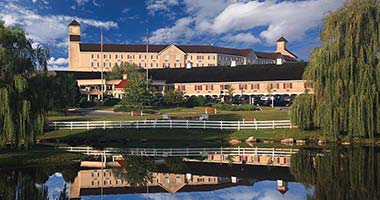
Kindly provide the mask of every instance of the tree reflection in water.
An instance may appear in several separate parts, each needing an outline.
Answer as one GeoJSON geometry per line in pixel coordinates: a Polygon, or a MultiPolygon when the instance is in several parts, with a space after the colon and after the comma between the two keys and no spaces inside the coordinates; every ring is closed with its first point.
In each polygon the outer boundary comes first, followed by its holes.
{"type": "MultiPolygon", "coordinates": [[[[50,176],[56,172],[61,172],[66,182],[70,182],[74,180],[79,170],[79,164],[74,166],[48,167],[31,168],[21,169],[0,169],[0,199],[9,199],[28,200],[32,199],[41,200],[48,199],[48,188],[43,184],[48,180],[50,176]]],[[[62,200],[68,199],[66,191],[61,192],[59,199],[62,200]]]]}
{"type": "Polygon", "coordinates": [[[380,199],[380,157],[379,148],[371,147],[342,147],[332,146],[327,152],[322,155],[319,155],[315,152],[304,150],[293,156],[291,166],[291,172],[295,177],[297,181],[307,185],[314,185],[314,196],[309,199],[333,199],[337,200],[342,199],[380,199]]]}
{"type": "Polygon", "coordinates": [[[135,156],[124,156],[124,165],[120,168],[115,168],[114,167],[113,172],[117,178],[121,179],[128,182],[131,186],[143,186],[145,185],[152,180],[151,172],[155,169],[154,161],[152,158],[135,156]]]}

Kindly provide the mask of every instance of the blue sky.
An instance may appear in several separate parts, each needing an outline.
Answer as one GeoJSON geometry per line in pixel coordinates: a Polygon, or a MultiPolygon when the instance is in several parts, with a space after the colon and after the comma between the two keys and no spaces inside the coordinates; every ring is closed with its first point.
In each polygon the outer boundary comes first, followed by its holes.
{"type": "Polygon", "coordinates": [[[82,42],[96,43],[100,41],[100,28],[104,31],[105,43],[126,43],[130,44],[143,43],[148,29],[151,44],[210,44],[238,48],[251,48],[256,51],[273,51],[275,47],[275,41],[282,36],[286,37],[289,41],[289,49],[299,55],[300,59],[307,60],[311,49],[319,45],[319,31],[322,27],[322,20],[328,13],[337,9],[343,4],[344,0],[259,0],[255,1],[243,0],[0,0],[0,19],[4,21],[6,26],[18,26],[23,27],[34,42],[42,44],[50,49],[52,57],[49,61],[49,69],[65,69],[67,65],[67,25],[75,18],[81,23],[82,42]]]}

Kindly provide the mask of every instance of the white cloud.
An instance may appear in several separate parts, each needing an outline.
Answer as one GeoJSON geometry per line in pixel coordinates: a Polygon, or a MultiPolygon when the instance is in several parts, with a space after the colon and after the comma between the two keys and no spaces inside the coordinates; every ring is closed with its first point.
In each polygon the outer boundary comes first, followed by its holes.
{"type": "Polygon", "coordinates": [[[179,1],[177,0],[148,0],[146,3],[146,8],[149,12],[150,15],[154,15],[157,12],[173,12],[169,10],[172,6],[176,6],[179,5],[179,1]]]}
{"type": "Polygon", "coordinates": [[[0,5],[0,19],[4,20],[6,26],[18,25],[24,28],[26,33],[28,37],[39,43],[46,44],[57,47],[64,47],[66,42],[68,33],[67,26],[74,18],[78,20],[82,25],[87,26],[101,27],[105,29],[115,28],[119,27],[117,23],[112,21],[101,21],[92,19],[80,18],[71,16],[61,15],[52,15],[44,16],[24,7],[11,3],[7,3],[9,4],[0,5]]]}
{"type": "Polygon", "coordinates": [[[78,6],[82,6],[89,2],[91,0],[75,0],[75,1],[78,6]]]}
{"type": "Polygon", "coordinates": [[[54,59],[56,58],[52,57],[48,60],[48,69],[50,70],[55,69],[59,69],[66,68],[68,65],[68,59],[66,58],[60,58],[54,59]]]}
{"type": "Polygon", "coordinates": [[[150,43],[156,44],[161,43],[173,43],[181,41],[185,41],[190,39],[194,33],[190,26],[193,22],[192,18],[188,17],[187,17],[177,20],[174,26],[167,28],[163,28],[155,30],[150,38],[150,43]]]}
{"type": "Polygon", "coordinates": [[[54,59],[56,58],[52,57],[48,60],[48,64],[53,65],[61,65],[68,64],[68,59],[66,58],[60,58],[54,59]]]}
{"type": "Polygon", "coordinates": [[[212,22],[211,30],[217,33],[224,33],[239,30],[248,30],[260,26],[268,26],[267,30],[261,32],[259,35],[269,43],[274,43],[282,34],[291,40],[296,40],[302,38],[307,30],[308,30],[319,25],[323,17],[330,11],[335,10],[343,4],[344,0],[308,0],[306,1],[285,1],[278,3],[271,1],[260,2],[256,1],[252,1],[245,3],[239,2],[231,4],[222,11],[212,22]]]}
{"type": "MultiPolygon", "coordinates": [[[[178,30],[178,31],[191,30],[193,35],[189,37],[189,41],[181,41],[188,42],[192,39],[205,35],[212,35],[212,38],[220,38],[225,41],[236,42],[242,42],[246,41],[252,44],[259,42],[259,38],[268,44],[273,44],[280,36],[284,36],[288,39],[293,42],[304,38],[306,32],[311,29],[321,25],[321,21],[330,11],[334,11],[342,5],[345,0],[315,0],[293,1],[282,1],[272,0],[260,1],[238,0],[215,0],[211,1],[203,0],[184,0],[183,4],[186,16],[177,20],[172,27],[161,28],[156,31],[162,35],[167,31],[178,30]],[[192,19],[192,23],[188,23],[186,27],[182,26],[179,30],[178,25],[183,18],[188,18],[192,19]],[[265,29],[254,35],[252,34],[252,30],[258,27],[265,29]]],[[[156,39],[161,38],[160,42],[165,42],[166,37],[156,37],[156,39]]],[[[187,34],[184,32],[174,34],[176,35],[187,34]]],[[[169,7],[162,6],[163,10],[169,7]]]]}
{"type": "Polygon", "coordinates": [[[253,34],[249,33],[239,33],[235,35],[229,34],[223,37],[223,41],[224,40],[228,42],[236,43],[251,44],[255,44],[260,42],[260,39],[255,37],[253,34]]]}

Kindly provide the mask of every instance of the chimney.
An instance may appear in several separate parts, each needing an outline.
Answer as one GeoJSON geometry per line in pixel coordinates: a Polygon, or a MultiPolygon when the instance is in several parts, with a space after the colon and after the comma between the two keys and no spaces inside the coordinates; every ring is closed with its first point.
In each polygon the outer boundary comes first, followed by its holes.
{"type": "Polygon", "coordinates": [[[123,80],[127,80],[127,77],[128,73],[127,72],[123,72],[122,74],[122,78],[123,80]]]}
{"type": "Polygon", "coordinates": [[[236,67],[236,62],[237,61],[233,60],[231,62],[231,67],[236,67]]]}

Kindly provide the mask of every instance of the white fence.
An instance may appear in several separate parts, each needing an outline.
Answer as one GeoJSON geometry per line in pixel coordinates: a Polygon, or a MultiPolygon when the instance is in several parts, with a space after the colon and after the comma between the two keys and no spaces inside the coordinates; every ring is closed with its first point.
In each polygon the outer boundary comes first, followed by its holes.
{"type": "Polygon", "coordinates": [[[248,129],[252,130],[265,129],[293,128],[294,128],[289,120],[258,121],[207,121],[185,120],[138,120],[136,121],[73,121],[51,122],[47,123],[47,129],[55,129],[53,130],[64,129],[72,130],[79,129],[83,130],[98,129],[115,129],[132,128],[137,129],[158,128],[181,129],[208,129],[231,130],[243,130],[248,129]]]}
{"type": "Polygon", "coordinates": [[[166,157],[192,157],[212,155],[231,155],[235,156],[256,155],[262,156],[281,157],[289,157],[293,154],[297,153],[298,149],[269,148],[243,148],[239,147],[233,148],[228,147],[212,148],[131,148],[125,149],[111,148],[107,148],[102,150],[98,150],[91,147],[60,147],[60,149],[70,152],[82,153],[87,155],[100,156],[104,155],[105,156],[125,155],[136,156],[166,157]]]}

